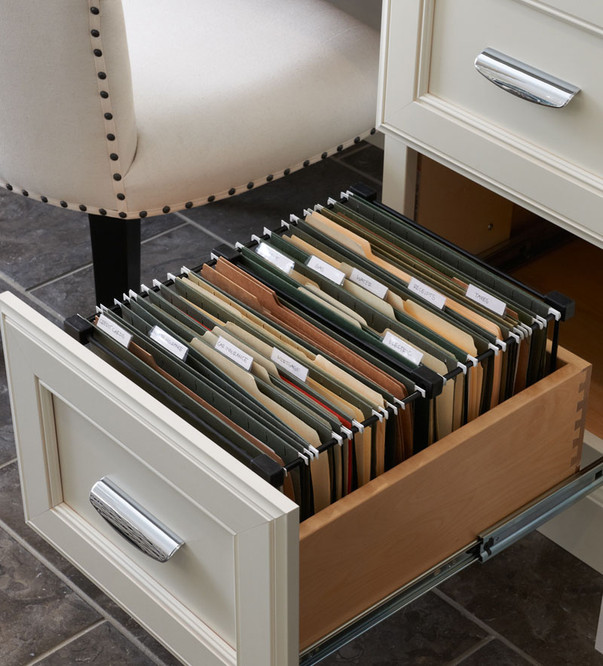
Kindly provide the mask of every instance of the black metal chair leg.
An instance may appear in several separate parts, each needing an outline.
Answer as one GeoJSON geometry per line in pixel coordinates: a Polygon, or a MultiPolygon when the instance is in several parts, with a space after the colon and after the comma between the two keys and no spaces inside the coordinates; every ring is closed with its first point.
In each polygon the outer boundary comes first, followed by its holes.
{"type": "Polygon", "coordinates": [[[141,228],[140,219],[126,220],[97,215],[89,214],[89,220],[93,262],[96,299],[97,304],[112,305],[114,298],[121,298],[122,294],[130,289],[138,291],[140,287],[141,228]]]}

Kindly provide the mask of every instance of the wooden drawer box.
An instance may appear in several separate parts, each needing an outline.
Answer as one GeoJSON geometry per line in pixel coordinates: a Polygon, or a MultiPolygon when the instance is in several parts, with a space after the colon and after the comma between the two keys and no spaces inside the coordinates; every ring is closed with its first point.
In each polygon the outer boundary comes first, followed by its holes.
{"type": "Polygon", "coordinates": [[[1,295],[2,329],[27,519],[29,524],[53,544],[187,664],[295,664],[299,648],[304,649],[473,540],[482,531],[574,473],[578,468],[590,374],[590,364],[561,349],[556,372],[301,524],[297,506],[99,358],[10,294],[1,295]],[[87,502],[90,486],[105,475],[185,540],[185,545],[165,564],[151,560],[109,527],[87,502]]]}

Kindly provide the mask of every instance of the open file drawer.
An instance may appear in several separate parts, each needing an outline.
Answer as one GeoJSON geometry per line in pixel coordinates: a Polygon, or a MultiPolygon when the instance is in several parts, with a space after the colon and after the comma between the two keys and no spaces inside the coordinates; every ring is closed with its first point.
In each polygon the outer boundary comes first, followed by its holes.
{"type": "MultiPolygon", "coordinates": [[[[496,549],[498,535],[479,543],[479,539],[490,527],[573,475],[578,468],[591,366],[561,349],[557,371],[300,524],[296,505],[98,357],[10,295],[1,296],[2,325],[27,521],[187,663],[294,664],[301,648],[306,663],[321,655],[311,647],[387,598],[389,604],[398,591],[441,564],[454,555],[478,544],[483,554],[496,549]],[[159,537],[185,542],[169,561],[160,564],[110,527],[89,504],[90,489],[105,476],[161,525],[154,524],[159,537]]],[[[564,501],[555,493],[547,507],[564,501]]]]}

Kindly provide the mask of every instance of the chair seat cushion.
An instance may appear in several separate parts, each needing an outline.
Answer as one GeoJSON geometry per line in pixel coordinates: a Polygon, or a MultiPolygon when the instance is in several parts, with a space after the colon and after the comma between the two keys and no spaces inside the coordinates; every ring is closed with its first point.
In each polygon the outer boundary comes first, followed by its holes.
{"type": "MultiPolygon", "coordinates": [[[[374,125],[376,112],[379,32],[325,0],[262,0],[251,2],[247,0],[152,0],[123,0],[132,72],[137,132],[137,152],[124,180],[128,212],[146,210],[150,216],[168,206],[174,211],[188,202],[205,203],[209,197],[220,198],[266,182],[267,176],[279,177],[285,169],[296,169],[306,160],[314,160],[365,133],[374,125]]],[[[381,3],[366,1],[378,14],[381,3]]]]}

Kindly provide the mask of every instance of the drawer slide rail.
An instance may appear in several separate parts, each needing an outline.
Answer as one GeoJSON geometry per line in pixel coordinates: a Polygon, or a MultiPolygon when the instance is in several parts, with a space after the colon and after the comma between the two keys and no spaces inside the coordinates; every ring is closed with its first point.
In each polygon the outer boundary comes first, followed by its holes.
{"type": "Polygon", "coordinates": [[[438,585],[476,562],[485,562],[596,489],[603,485],[603,456],[587,467],[534,500],[478,536],[476,540],[461,550],[455,553],[368,610],[306,650],[300,656],[300,666],[311,666],[321,661],[438,585]]]}
{"type": "Polygon", "coordinates": [[[484,562],[525,536],[603,484],[603,456],[565,482],[543,495],[480,535],[479,540],[479,560],[484,562]]]}

